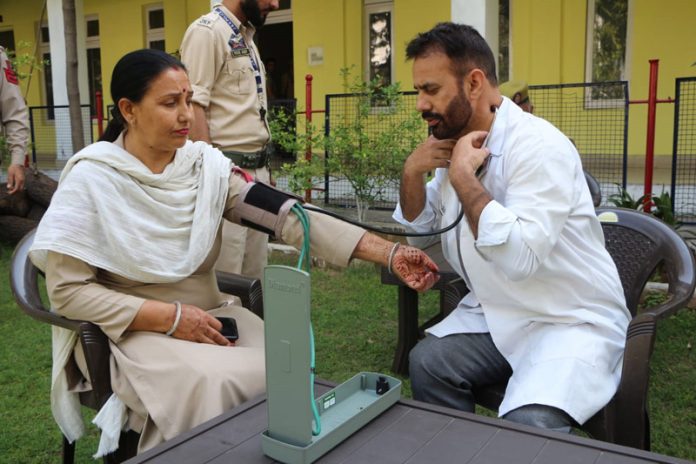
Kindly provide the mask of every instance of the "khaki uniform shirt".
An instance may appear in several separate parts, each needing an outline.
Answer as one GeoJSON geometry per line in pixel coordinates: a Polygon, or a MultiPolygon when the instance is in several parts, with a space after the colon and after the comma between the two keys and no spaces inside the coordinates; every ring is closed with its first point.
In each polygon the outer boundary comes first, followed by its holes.
{"type": "Polygon", "coordinates": [[[216,5],[231,19],[238,28],[245,44],[249,48],[243,48],[239,36],[234,38],[240,47],[234,54],[228,42],[234,34],[232,28],[217,12],[213,11],[201,17],[187,28],[180,48],[181,58],[187,69],[194,93],[193,101],[205,108],[212,144],[224,151],[235,151],[247,153],[261,150],[271,138],[266,119],[261,116],[262,109],[267,109],[265,70],[257,48],[253,41],[255,30],[252,26],[245,26],[227,9],[221,5],[216,5]],[[257,62],[261,82],[259,94],[251,57],[257,62]]]}
{"type": "Polygon", "coordinates": [[[29,126],[27,106],[22,96],[17,77],[3,47],[0,47],[0,124],[4,131],[11,157],[10,163],[23,165],[29,138],[29,126]]]}

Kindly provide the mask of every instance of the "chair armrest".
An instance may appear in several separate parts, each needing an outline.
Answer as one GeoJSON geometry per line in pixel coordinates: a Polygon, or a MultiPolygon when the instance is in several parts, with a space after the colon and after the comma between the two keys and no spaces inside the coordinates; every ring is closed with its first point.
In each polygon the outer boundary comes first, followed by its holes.
{"type": "Polygon", "coordinates": [[[40,296],[38,281],[39,272],[35,267],[31,265],[27,257],[28,250],[32,242],[25,237],[20,243],[15,250],[11,259],[10,282],[11,290],[15,301],[22,311],[34,319],[71,330],[78,331],[80,322],[68,319],[52,312],[44,306],[40,296]]]}
{"type": "Polygon", "coordinates": [[[82,345],[91,382],[93,388],[89,395],[83,395],[83,403],[99,411],[112,394],[110,372],[110,356],[111,352],[108,338],[100,328],[94,323],[83,321],[78,321],[79,329],[80,341],[82,345]]]}
{"type": "Polygon", "coordinates": [[[36,272],[26,275],[21,284],[17,284],[17,279],[12,279],[11,286],[15,301],[22,311],[31,317],[41,322],[47,323],[78,332],[81,321],[71,320],[51,311],[43,305],[39,295],[36,272]]]}
{"type": "Polygon", "coordinates": [[[679,310],[685,307],[693,296],[694,292],[693,286],[681,281],[677,281],[671,283],[668,289],[668,300],[657,306],[646,309],[643,313],[652,313],[659,321],[674,314],[679,310]]]}
{"type": "Polygon", "coordinates": [[[52,312],[48,309],[42,306],[41,309],[34,306],[30,306],[19,304],[20,308],[27,314],[38,321],[47,323],[77,332],[79,332],[79,328],[82,321],[80,321],[69,319],[52,312]]]}
{"type": "Polygon", "coordinates": [[[222,292],[234,295],[240,298],[243,306],[263,319],[263,299],[261,283],[259,279],[252,278],[220,271],[216,271],[218,287],[222,292]]]}

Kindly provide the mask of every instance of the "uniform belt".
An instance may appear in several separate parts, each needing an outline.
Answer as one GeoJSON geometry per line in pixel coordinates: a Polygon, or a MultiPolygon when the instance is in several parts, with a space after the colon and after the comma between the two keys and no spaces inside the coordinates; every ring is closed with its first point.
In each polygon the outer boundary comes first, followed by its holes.
{"type": "Polygon", "coordinates": [[[249,169],[257,169],[268,165],[272,154],[272,149],[268,146],[257,152],[246,153],[233,151],[223,151],[223,154],[236,165],[242,168],[249,169]]]}

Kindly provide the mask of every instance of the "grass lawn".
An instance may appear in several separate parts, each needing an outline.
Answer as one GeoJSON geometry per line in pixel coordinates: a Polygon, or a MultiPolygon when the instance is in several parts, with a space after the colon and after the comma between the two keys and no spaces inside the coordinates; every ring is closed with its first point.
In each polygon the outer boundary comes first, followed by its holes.
{"type": "MultiPolygon", "coordinates": [[[[14,305],[9,288],[8,277],[10,247],[0,245],[0,379],[0,463],[60,463],[61,435],[51,416],[49,400],[51,361],[50,327],[26,316],[14,305]]],[[[358,371],[379,371],[389,373],[396,341],[396,296],[394,287],[380,286],[378,272],[372,265],[355,264],[343,272],[320,269],[312,270],[312,288],[313,321],[317,346],[317,376],[338,382],[344,381],[358,371]]],[[[696,311],[682,311],[680,314],[660,324],[656,346],[651,365],[653,369],[650,394],[653,451],[696,461],[696,356],[692,347],[696,342],[696,311]]],[[[98,439],[94,426],[88,426],[89,435],[78,443],[76,457],[78,463],[91,463],[98,439]]],[[[436,295],[432,293],[421,299],[431,314],[437,307],[436,295]]],[[[297,258],[275,257],[274,261],[294,265],[297,258]]],[[[405,378],[404,395],[410,397],[410,384],[405,378]]],[[[85,416],[90,419],[94,413],[85,409],[85,416]]]]}

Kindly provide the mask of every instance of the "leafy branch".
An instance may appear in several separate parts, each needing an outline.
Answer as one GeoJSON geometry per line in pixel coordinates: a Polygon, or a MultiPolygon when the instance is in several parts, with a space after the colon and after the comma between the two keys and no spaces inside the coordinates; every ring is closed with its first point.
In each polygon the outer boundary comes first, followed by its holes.
{"type": "Polygon", "coordinates": [[[316,150],[310,162],[302,156],[293,164],[285,164],[282,169],[284,175],[288,175],[290,188],[296,192],[312,187],[313,181],[323,177],[325,172],[346,180],[354,191],[359,220],[363,221],[367,212],[383,191],[397,183],[405,159],[426,136],[425,125],[415,109],[406,108],[398,83],[386,86],[381,85],[377,79],[366,83],[352,76],[352,69],[345,68],[340,71],[345,91],[352,96],[346,99],[352,104],[345,112],[338,115],[332,122],[330,133],[325,135],[311,125],[302,134],[291,130],[293,116],[281,111],[274,114],[270,123],[274,142],[286,151],[300,155],[310,147],[316,150]],[[317,156],[316,151],[323,151],[324,156],[317,156]]]}

